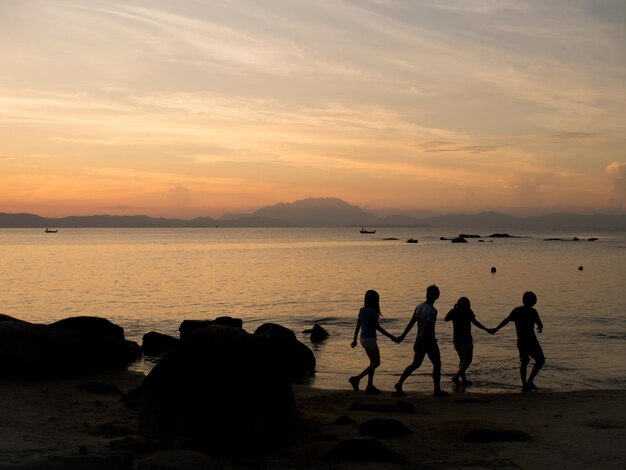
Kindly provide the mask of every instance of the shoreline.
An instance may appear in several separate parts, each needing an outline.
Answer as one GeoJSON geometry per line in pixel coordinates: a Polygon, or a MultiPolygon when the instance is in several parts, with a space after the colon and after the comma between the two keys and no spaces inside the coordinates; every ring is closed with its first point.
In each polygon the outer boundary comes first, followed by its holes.
{"type": "MultiPolygon", "coordinates": [[[[300,420],[299,431],[291,444],[268,449],[263,459],[264,468],[327,468],[329,462],[323,458],[345,441],[360,441],[371,445],[370,437],[358,434],[364,423],[373,418],[393,419],[410,429],[410,434],[392,438],[374,438],[396,460],[385,462],[358,461],[360,455],[332,461],[332,468],[436,468],[555,468],[623,468],[626,456],[626,390],[602,390],[519,393],[457,393],[448,398],[435,398],[428,394],[415,393],[403,398],[393,397],[389,391],[373,396],[350,390],[319,389],[306,385],[294,385],[294,393],[300,420]],[[491,442],[469,442],[468,435],[480,430],[485,438],[498,440],[512,431],[528,436],[530,440],[491,442]]],[[[0,414],[0,469],[23,468],[56,456],[76,456],[125,451],[135,445],[135,469],[143,456],[136,452],[137,444],[141,439],[137,431],[137,413],[120,402],[121,395],[142,383],[143,375],[132,370],[102,373],[77,379],[30,381],[0,380],[0,399],[3,404],[0,414]]],[[[259,461],[233,463],[234,468],[256,468],[259,461]]]]}

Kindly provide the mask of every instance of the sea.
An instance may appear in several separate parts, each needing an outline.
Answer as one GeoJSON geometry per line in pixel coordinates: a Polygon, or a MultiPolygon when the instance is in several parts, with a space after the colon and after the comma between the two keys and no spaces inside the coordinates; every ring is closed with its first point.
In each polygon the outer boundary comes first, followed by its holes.
{"type": "MultiPolygon", "coordinates": [[[[467,296],[480,323],[493,328],[521,303],[524,291],[533,290],[538,296],[537,308],[545,328],[539,337],[547,362],[536,381],[541,390],[561,391],[626,388],[626,232],[593,231],[510,232],[511,238],[487,237],[504,229],[378,228],[374,234],[361,234],[359,228],[220,228],[196,229],[61,229],[56,233],[44,233],[43,229],[0,229],[0,312],[23,320],[47,324],[69,316],[91,315],[104,317],[123,327],[127,338],[140,343],[145,332],[154,331],[177,336],[180,323],[186,319],[212,319],[223,315],[241,318],[248,333],[267,322],[279,323],[293,330],[299,339],[314,351],[318,370],[310,385],[326,389],[347,389],[349,377],[362,371],[368,364],[363,348],[350,348],[359,307],[368,288],[380,293],[383,328],[399,336],[417,305],[424,300],[426,287],[435,283],[441,290],[436,331],[441,351],[444,388],[452,389],[450,379],[459,365],[452,341],[452,325],[443,319],[460,296],[467,296]],[[318,322],[330,335],[327,340],[313,345],[305,331],[318,322]],[[462,244],[439,239],[456,237],[460,232],[481,235],[462,244]]],[[[510,324],[492,336],[474,327],[474,362],[466,374],[474,383],[471,390],[489,393],[519,391],[520,384],[514,324],[510,324]]],[[[376,373],[375,385],[389,391],[411,359],[415,328],[400,345],[380,335],[381,365],[376,373]]],[[[427,360],[405,384],[405,391],[421,394],[432,392],[431,365],[427,360]]],[[[131,368],[146,373],[154,366],[154,360],[146,357],[131,368]]]]}

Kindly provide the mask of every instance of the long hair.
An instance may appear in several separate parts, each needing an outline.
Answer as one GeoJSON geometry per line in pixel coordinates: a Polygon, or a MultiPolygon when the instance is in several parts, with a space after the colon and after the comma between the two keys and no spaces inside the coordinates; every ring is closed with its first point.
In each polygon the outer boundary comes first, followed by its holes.
{"type": "Polygon", "coordinates": [[[379,294],[374,290],[369,290],[365,293],[364,302],[364,309],[369,307],[374,309],[380,316],[381,315],[379,294]]]}

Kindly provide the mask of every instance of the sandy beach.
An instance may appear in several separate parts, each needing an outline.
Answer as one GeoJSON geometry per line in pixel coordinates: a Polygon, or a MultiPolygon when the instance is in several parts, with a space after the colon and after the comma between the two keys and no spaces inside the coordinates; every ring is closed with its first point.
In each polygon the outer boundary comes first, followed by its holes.
{"type": "Polygon", "coordinates": [[[78,468],[95,458],[89,465],[94,468],[252,468],[418,468],[422,469],[485,468],[511,469],[564,468],[587,468],[623,469],[626,458],[626,391],[539,392],[528,394],[498,394],[458,393],[448,398],[436,398],[421,394],[399,399],[386,392],[374,397],[348,390],[324,390],[298,385],[294,389],[300,416],[300,430],[292,444],[270,449],[265,455],[232,463],[205,458],[191,451],[168,451],[158,454],[154,447],[143,443],[137,431],[137,412],[121,403],[122,394],[139,385],[144,377],[140,374],[124,370],[78,379],[36,382],[0,381],[0,469],[17,468],[71,468],[59,456],[70,459],[72,468],[78,468]],[[374,418],[390,419],[404,424],[411,434],[390,438],[363,436],[364,423],[374,418]],[[356,456],[343,454],[341,450],[356,441],[357,445],[364,443],[368,451],[356,450],[356,456]],[[369,450],[380,453],[382,461],[367,461],[369,450]],[[156,455],[159,465],[149,463],[156,455]]]}

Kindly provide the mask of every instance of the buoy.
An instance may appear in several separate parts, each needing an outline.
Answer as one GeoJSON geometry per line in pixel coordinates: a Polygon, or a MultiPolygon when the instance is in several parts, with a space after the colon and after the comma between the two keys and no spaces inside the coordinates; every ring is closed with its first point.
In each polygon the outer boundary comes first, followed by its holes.
{"type": "Polygon", "coordinates": [[[583,266],[579,266],[578,269],[579,271],[583,271],[584,267],[583,269],[583,266]]]}
{"type": "Polygon", "coordinates": [[[496,273],[496,269],[495,267],[491,267],[491,273],[496,273]]]}

